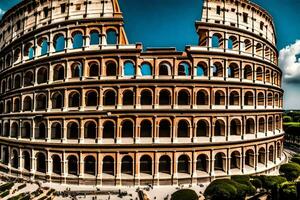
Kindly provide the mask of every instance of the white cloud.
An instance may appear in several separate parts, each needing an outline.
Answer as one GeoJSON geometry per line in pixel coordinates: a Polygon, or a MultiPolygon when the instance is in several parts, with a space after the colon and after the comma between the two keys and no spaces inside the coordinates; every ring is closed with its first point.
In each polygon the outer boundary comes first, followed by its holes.
{"type": "Polygon", "coordinates": [[[288,46],[279,51],[279,64],[284,73],[284,77],[286,82],[295,82],[300,83],[300,58],[298,61],[297,59],[297,55],[300,55],[300,40],[297,40],[295,43],[288,46]]]}

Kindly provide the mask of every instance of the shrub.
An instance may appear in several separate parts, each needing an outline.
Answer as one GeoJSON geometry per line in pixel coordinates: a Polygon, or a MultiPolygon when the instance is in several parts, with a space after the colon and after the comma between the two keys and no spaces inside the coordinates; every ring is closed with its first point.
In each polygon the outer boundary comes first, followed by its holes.
{"type": "Polygon", "coordinates": [[[9,190],[7,190],[3,192],[0,194],[1,199],[2,198],[3,198],[7,196],[8,194],[9,196],[9,190]]]}
{"type": "Polygon", "coordinates": [[[292,163],[287,163],[282,165],[279,170],[279,172],[283,174],[286,178],[287,180],[292,181],[296,179],[300,176],[300,165],[296,163],[290,162],[292,163]]]}
{"type": "Polygon", "coordinates": [[[259,178],[255,178],[251,180],[250,179],[251,184],[256,188],[257,188],[257,189],[262,187],[262,182],[259,178]]]}
{"type": "Polygon", "coordinates": [[[217,200],[221,199],[223,200],[227,200],[236,199],[236,198],[238,194],[238,189],[236,188],[236,184],[234,181],[227,179],[219,179],[214,181],[205,189],[204,195],[206,199],[217,200]]]}
{"type": "Polygon", "coordinates": [[[282,183],[287,181],[286,178],[285,178],[281,176],[270,176],[261,175],[261,176],[254,177],[256,176],[252,177],[254,178],[257,178],[261,180],[262,184],[262,187],[269,190],[273,188],[275,186],[282,183]]]}
{"type": "Polygon", "coordinates": [[[287,183],[289,184],[284,184],[280,189],[279,193],[280,195],[280,199],[297,200],[296,184],[287,183]]]}
{"type": "Polygon", "coordinates": [[[196,192],[194,190],[186,189],[181,189],[183,190],[179,190],[172,194],[171,200],[198,200],[198,196],[196,192]]]}
{"type": "Polygon", "coordinates": [[[246,175],[235,175],[237,176],[232,176],[231,179],[237,183],[238,183],[238,186],[237,186],[239,190],[241,190],[245,193],[249,195],[254,195],[256,191],[255,187],[251,184],[250,179],[250,177],[246,175]]]}
{"type": "Polygon", "coordinates": [[[293,157],[291,160],[291,161],[296,163],[300,165],[300,157],[293,157]]]}
{"type": "Polygon", "coordinates": [[[14,183],[12,182],[8,183],[6,183],[1,185],[0,188],[0,192],[2,192],[6,190],[10,190],[14,185],[14,183]]]}
{"type": "Polygon", "coordinates": [[[283,119],[284,122],[292,122],[293,120],[291,116],[284,116],[283,119]]]}

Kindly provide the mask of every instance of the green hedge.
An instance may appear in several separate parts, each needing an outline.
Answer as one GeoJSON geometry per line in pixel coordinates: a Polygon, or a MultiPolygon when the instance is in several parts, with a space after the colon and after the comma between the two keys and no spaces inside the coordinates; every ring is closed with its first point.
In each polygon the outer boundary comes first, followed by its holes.
{"type": "Polygon", "coordinates": [[[250,180],[251,184],[256,188],[258,188],[256,189],[262,188],[262,181],[258,178],[254,178],[250,180]]]}
{"type": "Polygon", "coordinates": [[[205,198],[207,199],[216,200],[221,200],[219,199],[226,200],[237,199],[238,195],[237,183],[229,179],[217,179],[219,180],[214,180],[206,189],[204,193],[205,198]]]}
{"type": "Polygon", "coordinates": [[[0,193],[6,190],[10,190],[14,185],[14,183],[12,182],[8,183],[6,183],[1,185],[0,188],[0,193]]]}
{"type": "Polygon", "coordinates": [[[291,161],[296,163],[300,165],[300,157],[293,157],[291,160],[291,161]]]}
{"type": "Polygon", "coordinates": [[[239,184],[238,187],[247,194],[250,195],[254,195],[256,191],[256,188],[252,185],[250,181],[250,177],[246,175],[235,175],[237,176],[232,176],[231,179],[239,184]]]}
{"type": "Polygon", "coordinates": [[[259,179],[261,181],[262,185],[262,187],[268,190],[272,189],[275,186],[283,183],[287,181],[288,180],[284,177],[280,176],[270,176],[262,175],[260,176],[254,176],[251,178],[255,179],[259,179]]]}
{"type": "Polygon", "coordinates": [[[1,199],[2,198],[3,198],[7,196],[8,194],[9,196],[10,191],[8,190],[5,191],[0,194],[1,199]]]}
{"type": "Polygon", "coordinates": [[[186,189],[181,189],[183,190],[179,190],[172,194],[171,200],[198,200],[198,196],[196,192],[194,190],[186,189]]]}
{"type": "Polygon", "coordinates": [[[287,180],[292,181],[296,179],[300,176],[300,165],[296,163],[292,162],[291,163],[287,163],[282,165],[281,166],[279,170],[279,172],[283,174],[286,178],[287,180]]]}

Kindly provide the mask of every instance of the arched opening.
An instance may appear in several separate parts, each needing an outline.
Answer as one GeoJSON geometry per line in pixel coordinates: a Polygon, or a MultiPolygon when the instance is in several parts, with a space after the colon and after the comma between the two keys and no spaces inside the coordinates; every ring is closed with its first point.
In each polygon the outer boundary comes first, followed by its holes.
{"type": "Polygon", "coordinates": [[[35,138],[38,139],[45,139],[46,137],[46,127],[44,123],[42,122],[38,124],[38,128],[35,134],[35,138]]]}
{"type": "Polygon", "coordinates": [[[164,155],[160,157],[159,162],[159,171],[160,173],[171,174],[171,160],[169,156],[165,155],[164,155]]]}
{"type": "Polygon", "coordinates": [[[215,122],[214,131],[214,136],[225,136],[225,124],[222,120],[218,120],[215,122]]]}
{"type": "Polygon", "coordinates": [[[20,99],[18,98],[17,97],[14,101],[14,112],[20,112],[20,99]]]}
{"type": "Polygon", "coordinates": [[[197,76],[199,77],[208,76],[208,68],[206,63],[201,62],[201,64],[200,62],[197,66],[197,76]]]}
{"type": "Polygon", "coordinates": [[[48,52],[48,42],[46,38],[42,38],[44,39],[40,40],[40,44],[39,44],[41,52],[40,52],[42,56],[47,54],[48,52]]]}
{"type": "Polygon", "coordinates": [[[117,66],[115,62],[110,62],[110,61],[106,63],[106,76],[116,76],[117,74],[117,66]]]}
{"type": "Polygon", "coordinates": [[[231,120],[230,125],[230,135],[241,135],[241,122],[237,119],[233,119],[235,120],[231,120]]]}
{"type": "Polygon", "coordinates": [[[33,76],[34,78],[33,73],[32,71],[27,71],[26,73],[25,71],[24,78],[24,86],[26,87],[31,86],[35,85],[34,84],[33,76]]]}
{"type": "Polygon", "coordinates": [[[236,63],[232,63],[229,65],[228,72],[228,77],[231,78],[239,78],[239,67],[236,63]]]}
{"type": "Polygon", "coordinates": [[[141,137],[150,137],[151,139],[152,135],[152,125],[151,121],[147,120],[143,120],[141,123],[140,127],[141,126],[140,138],[141,137]]]}
{"type": "Polygon", "coordinates": [[[189,162],[190,160],[188,156],[186,155],[181,155],[178,159],[178,173],[184,173],[189,174],[190,172],[190,162],[189,162]]]}
{"type": "Polygon", "coordinates": [[[123,70],[124,76],[135,76],[136,72],[135,73],[135,68],[134,64],[130,61],[126,61],[124,64],[124,72],[123,70]]]}
{"type": "Polygon", "coordinates": [[[13,122],[11,128],[11,137],[16,138],[19,134],[19,125],[15,122],[13,122]]]}
{"type": "Polygon", "coordinates": [[[132,160],[131,156],[125,156],[122,158],[121,165],[121,173],[124,174],[133,175],[133,158],[132,160]]]}
{"type": "Polygon", "coordinates": [[[152,105],[152,95],[151,91],[147,90],[143,90],[141,93],[141,105],[152,105]]]}
{"type": "Polygon", "coordinates": [[[256,80],[259,81],[263,81],[263,72],[261,67],[258,67],[256,70],[256,80]]]}
{"type": "Polygon", "coordinates": [[[169,91],[167,90],[162,90],[161,92],[160,90],[159,97],[159,105],[171,105],[171,95],[169,91]]]}
{"type": "Polygon", "coordinates": [[[197,128],[196,133],[197,137],[208,137],[209,133],[209,126],[207,121],[205,120],[199,120],[197,124],[197,128]]]}
{"type": "Polygon", "coordinates": [[[223,77],[223,67],[221,63],[217,62],[215,63],[214,63],[212,68],[213,72],[213,76],[216,77],[223,77]]]}
{"type": "Polygon", "coordinates": [[[221,34],[217,33],[215,33],[214,35],[213,33],[212,40],[212,47],[215,48],[223,48],[223,39],[221,34]]]}
{"type": "Polygon", "coordinates": [[[113,122],[111,121],[106,121],[103,126],[103,138],[107,138],[105,139],[111,138],[111,139],[115,138],[115,130],[114,126],[115,127],[113,122]]]}
{"type": "Polygon", "coordinates": [[[115,174],[114,170],[115,172],[114,167],[114,161],[113,157],[109,156],[105,156],[103,159],[103,168],[102,170],[104,174],[114,175],[115,174]]]}
{"type": "Polygon", "coordinates": [[[45,110],[47,107],[47,98],[45,94],[40,94],[36,96],[36,110],[45,110]]]}
{"type": "Polygon", "coordinates": [[[268,120],[268,131],[273,132],[274,131],[273,124],[273,117],[269,117],[268,120]]]}
{"type": "Polygon", "coordinates": [[[82,48],[83,46],[83,36],[81,32],[76,32],[72,34],[73,49],[75,49],[82,48]]]}
{"type": "Polygon", "coordinates": [[[98,104],[98,96],[97,92],[93,91],[89,91],[88,93],[87,91],[86,98],[86,106],[97,106],[98,104]]]}
{"type": "Polygon", "coordinates": [[[255,123],[253,119],[251,118],[250,118],[246,120],[246,134],[255,134],[255,123]]]}
{"type": "Polygon", "coordinates": [[[84,136],[87,139],[96,139],[97,134],[97,130],[96,125],[94,122],[90,121],[91,122],[86,122],[85,124],[84,131],[85,129],[84,136]]]}
{"type": "Polygon", "coordinates": [[[90,63],[89,70],[89,76],[92,77],[98,77],[99,75],[99,67],[97,63],[92,63],[91,65],[90,63]]]}
{"type": "Polygon", "coordinates": [[[271,74],[270,70],[266,70],[266,81],[267,83],[271,83],[271,74]]]}
{"type": "Polygon", "coordinates": [[[265,131],[265,119],[263,118],[259,118],[259,132],[264,133],[265,131]]]}
{"type": "Polygon", "coordinates": [[[67,158],[68,162],[68,174],[77,176],[78,174],[78,164],[77,157],[73,155],[72,155],[67,158]]]}
{"type": "Polygon", "coordinates": [[[107,30],[106,35],[107,44],[109,45],[113,45],[118,44],[118,36],[116,31],[112,29],[108,29],[110,30],[107,30]]]}
{"type": "Polygon", "coordinates": [[[124,122],[123,120],[121,127],[122,125],[121,134],[122,132],[122,137],[125,138],[133,138],[134,132],[133,126],[133,122],[129,120],[125,120],[124,122]]]}
{"type": "Polygon", "coordinates": [[[96,174],[96,161],[94,157],[95,156],[87,156],[86,158],[85,156],[84,163],[84,173],[87,174],[95,176],[96,174]]]}
{"type": "Polygon", "coordinates": [[[273,106],[273,97],[272,93],[269,93],[268,96],[268,106],[273,106]]]}
{"type": "Polygon", "coordinates": [[[197,159],[196,166],[196,170],[201,171],[208,172],[208,161],[207,163],[208,158],[207,155],[203,154],[202,154],[198,156],[197,159]]]}
{"type": "Polygon", "coordinates": [[[129,90],[127,90],[123,92],[123,105],[126,106],[134,105],[134,95],[133,91],[129,90]]]}
{"type": "Polygon", "coordinates": [[[248,39],[247,38],[244,42],[245,52],[250,53],[252,53],[252,44],[250,40],[248,39]]]}
{"type": "Polygon", "coordinates": [[[197,97],[196,102],[197,100],[197,105],[208,105],[208,93],[206,91],[202,90],[197,92],[197,97]]]}
{"type": "Polygon", "coordinates": [[[247,65],[246,67],[245,65],[244,72],[244,79],[251,80],[253,79],[252,68],[251,66],[247,65]]]}
{"type": "Polygon", "coordinates": [[[32,109],[32,101],[30,96],[26,96],[24,99],[23,104],[23,111],[31,111],[32,109]]]}
{"type": "Polygon", "coordinates": [[[21,79],[20,75],[16,75],[14,79],[14,88],[17,89],[21,88],[21,79]]]}
{"type": "Polygon", "coordinates": [[[24,50],[24,55],[26,58],[30,60],[34,58],[35,48],[32,43],[29,43],[25,45],[24,50]]]}
{"type": "Polygon", "coordinates": [[[225,105],[225,93],[222,91],[216,91],[215,94],[215,105],[225,105]]]}
{"type": "Polygon", "coordinates": [[[171,125],[169,121],[167,120],[162,120],[161,122],[160,120],[159,129],[159,137],[164,137],[168,138],[171,137],[171,125]]]}
{"type": "Polygon", "coordinates": [[[150,156],[146,155],[145,155],[141,157],[140,162],[140,173],[142,173],[152,175],[152,160],[150,156]]]}
{"type": "Polygon", "coordinates": [[[229,104],[233,106],[239,106],[239,98],[240,100],[239,93],[236,91],[232,91],[230,94],[229,100],[229,104]]]}
{"type": "Polygon", "coordinates": [[[26,122],[23,123],[23,124],[21,136],[23,138],[29,139],[31,135],[31,127],[30,123],[26,122]]]}
{"type": "Polygon", "coordinates": [[[46,173],[46,158],[44,154],[42,153],[38,153],[36,156],[36,169],[37,171],[42,173],[46,173]]]}
{"type": "Polygon", "coordinates": [[[31,167],[30,154],[26,151],[25,150],[22,154],[23,162],[23,168],[28,171],[30,171],[31,167]]]}
{"type": "Polygon", "coordinates": [[[226,161],[225,154],[220,152],[216,154],[215,157],[214,166],[214,170],[220,170],[225,172],[226,161]]]}
{"type": "Polygon", "coordinates": [[[9,155],[8,148],[6,145],[4,148],[3,146],[2,154],[3,152],[2,162],[3,164],[8,165],[8,164],[10,160],[9,159],[9,155]]]}
{"type": "Polygon", "coordinates": [[[10,126],[9,122],[5,122],[4,125],[4,136],[7,137],[10,135],[10,126]]]}
{"type": "Polygon", "coordinates": [[[179,64],[178,69],[178,75],[181,76],[190,76],[191,74],[191,68],[189,64],[185,62],[183,62],[179,64]]]}
{"type": "Polygon", "coordinates": [[[79,107],[80,105],[80,96],[78,92],[73,92],[69,94],[69,107],[79,107]]]}
{"type": "MultiPolygon", "coordinates": [[[[16,63],[20,62],[21,52],[20,48],[17,48],[14,53],[14,55],[13,53],[14,57],[13,62],[16,63]]],[[[1,64],[0,67],[2,67],[1,64]]]]}
{"type": "Polygon", "coordinates": [[[62,137],[62,127],[60,123],[56,122],[52,124],[51,127],[51,139],[61,139],[62,137]]]}
{"type": "Polygon", "coordinates": [[[230,164],[230,169],[234,169],[236,168],[240,169],[240,153],[237,151],[235,151],[231,153],[230,164]]]}
{"type": "Polygon", "coordinates": [[[279,141],[277,144],[277,158],[281,159],[282,150],[281,149],[281,145],[279,141]]]}
{"type": "Polygon", "coordinates": [[[61,175],[61,170],[62,172],[61,167],[61,160],[59,156],[57,155],[53,155],[52,158],[52,169],[53,173],[60,175],[61,175]]]}
{"type": "Polygon", "coordinates": [[[185,120],[180,120],[178,124],[177,132],[177,136],[180,138],[184,137],[188,137],[186,138],[190,137],[189,125],[187,121],[185,120]]]}
{"type": "Polygon", "coordinates": [[[244,105],[247,106],[253,106],[254,104],[254,96],[252,92],[249,91],[245,93],[244,100],[244,105]]]}
{"type": "Polygon", "coordinates": [[[258,152],[258,163],[265,164],[266,164],[266,155],[265,148],[261,147],[258,152]]]}
{"type": "Polygon", "coordinates": [[[63,106],[63,97],[61,93],[59,92],[55,92],[52,96],[52,101],[51,99],[52,103],[52,108],[55,109],[61,109],[63,106]]]}
{"type": "Polygon", "coordinates": [[[269,156],[268,160],[272,162],[274,162],[274,150],[273,146],[270,146],[269,149],[269,156]]]}
{"type": "Polygon", "coordinates": [[[257,43],[255,47],[256,51],[256,55],[262,57],[263,47],[262,49],[262,44],[261,43],[257,43]]]}
{"type": "Polygon", "coordinates": [[[74,63],[73,65],[72,63],[71,70],[71,77],[74,78],[81,78],[82,76],[82,64],[80,63],[74,63]]]}
{"type": "Polygon", "coordinates": [[[185,90],[181,90],[180,92],[179,90],[178,97],[178,105],[189,105],[190,103],[190,96],[189,92],[185,90]]]}
{"type": "Polygon", "coordinates": [[[98,45],[100,42],[100,35],[98,31],[94,30],[90,32],[90,45],[98,45]]]}
{"type": "Polygon", "coordinates": [[[11,111],[11,102],[9,99],[6,103],[6,113],[10,113],[11,111]]]}
{"type": "Polygon", "coordinates": [[[63,35],[59,34],[57,35],[55,35],[53,45],[54,45],[55,51],[56,52],[64,51],[65,47],[65,39],[63,35]]]}
{"type": "Polygon", "coordinates": [[[239,50],[239,42],[237,38],[238,37],[232,36],[230,36],[228,40],[228,49],[231,50],[239,50]]]}
{"type": "Polygon", "coordinates": [[[64,80],[64,67],[62,65],[58,65],[54,68],[53,72],[53,76],[55,77],[53,77],[54,81],[60,80],[64,80]]]}
{"type": "Polygon", "coordinates": [[[161,63],[159,67],[159,75],[162,76],[170,76],[172,74],[171,71],[171,67],[169,63],[161,63]]]}
{"type": "Polygon", "coordinates": [[[13,153],[12,161],[12,167],[16,169],[19,167],[19,159],[18,152],[15,150],[14,149],[12,155],[13,153]]]}
{"type": "Polygon", "coordinates": [[[148,63],[143,63],[141,66],[141,72],[142,76],[151,76],[152,74],[152,66],[148,63]]]}
{"type": "Polygon", "coordinates": [[[78,139],[79,137],[79,129],[78,124],[74,122],[70,122],[69,124],[68,122],[67,129],[67,139],[78,139]]]}
{"type": "Polygon", "coordinates": [[[260,106],[264,106],[265,104],[265,98],[263,93],[261,92],[259,92],[258,95],[257,99],[258,97],[258,105],[260,106]]]}
{"type": "Polygon", "coordinates": [[[114,91],[112,90],[107,90],[109,91],[105,91],[103,98],[103,105],[106,106],[111,106],[116,105],[116,95],[114,91]]]}

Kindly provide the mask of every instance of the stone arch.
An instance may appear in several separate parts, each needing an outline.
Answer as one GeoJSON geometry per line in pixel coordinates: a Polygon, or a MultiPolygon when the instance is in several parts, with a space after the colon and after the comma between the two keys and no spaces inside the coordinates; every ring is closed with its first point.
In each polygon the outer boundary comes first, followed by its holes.
{"type": "Polygon", "coordinates": [[[178,122],[177,129],[177,137],[182,138],[189,138],[190,136],[190,125],[188,121],[186,120],[181,120],[178,122]]]}
{"type": "Polygon", "coordinates": [[[246,134],[255,134],[256,130],[255,131],[256,127],[255,129],[255,123],[254,119],[250,118],[249,117],[246,121],[246,134]]]}
{"type": "Polygon", "coordinates": [[[48,79],[48,69],[46,67],[42,67],[38,69],[37,74],[37,82],[38,84],[47,83],[48,79]]]}
{"type": "Polygon", "coordinates": [[[73,49],[75,49],[82,48],[83,46],[83,35],[81,31],[74,31],[72,34],[72,39],[73,49]]]}
{"type": "Polygon", "coordinates": [[[265,97],[263,93],[264,92],[259,92],[257,96],[258,101],[258,105],[260,106],[264,106],[265,104],[265,97]]]}
{"type": "Polygon", "coordinates": [[[260,147],[262,148],[259,148],[258,153],[258,163],[265,164],[266,164],[266,151],[264,147],[260,147]]]}
{"type": "Polygon", "coordinates": [[[214,166],[214,170],[220,170],[225,172],[226,164],[226,157],[224,153],[220,152],[216,154],[215,157],[214,166]]]}
{"type": "Polygon", "coordinates": [[[268,119],[268,131],[273,132],[274,130],[273,125],[274,121],[272,116],[271,115],[268,119]]]}
{"type": "Polygon", "coordinates": [[[239,151],[235,151],[231,153],[230,164],[230,169],[234,169],[236,168],[240,169],[241,168],[240,163],[241,155],[240,157],[240,153],[239,151]]]}
{"type": "Polygon", "coordinates": [[[152,105],[152,97],[153,99],[152,94],[153,93],[149,90],[146,89],[142,91],[141,94],[141,105],[152,105]]]}
{"type": "Polygon", "coordinates": [[[170,124],[169,120],[164,119],[166,120],[161,120],[159,124],[159,137],[171,138],[169,137],[171,137],[171,122],[170,124]]]}
{"type": "Polygon", "coordinates": [[[91,91],[87,91],[86,94],[86,106],[97,106],[98,104],[98,95],[97,91],[93,90],[89,90],[91,91]]]}
{"type": "Polygon", "coordinates": [[[260,119],[259,117],[259,132],[260,132],[264,133],[265,131],[265,120],[262,116],[260,119]]]}
{"type": "Polygon", "coordinates": [[[93,121],[87,121],[84,126],[84,137],[87,139],[96,139],[97,135],[97,126],[95,122],[93,121]]]}
{"type": "Polygon", "coordinates": [[[159,64],[159,75],[162,76],[170,76],[172,75],[172,71],[171,64],[168,62],[164,62],[166,61],[162,62],[159,64]]]}
{"type": "Polygon", "coordinates": [[[240,102],[238,101],[240,101],[240,97],[238,92],[237,91],[233,91],[230,93],[229,100],[229,104],[233,106],[239,106],[240,102]]]}
{"type": "Polygon", "coordinates": [[[77,176],[78,174],[78,160],[76,156],[72,155],[71,155],[67,157],[68,163],[68,174],[77,176]]]}
{"type": "Polygon", "coordinates": [[[103,159],[102,164],[103,162],[102,171],[105,174],[114,175],[115,173],[114,167],[115,169],[114,162],[114,158],[110,156],[105,156],[103,159]]]}
{"type": "Polygon", "coordinates": [[[38,139],[45,139],[47,134],[46,131],[46,126],[44,122],[40,122],[38,123],[37,124],[37,129],[35,134],[35,138],[38,139]]]}
{"type": "Polygon", "coordinates": [[[60,65],[56,65],[53,70],[53,80],[56,81],[60,80],[64,80],[65,76],[65,71],[64,66],[60,65]]]}
{"type": "Polygon", "coordinates": [[[54,122],[53,124],[52,122],[51,129],[51,139],[61,139],[62,137],[62,127],[60,122],[54,122]]]}
{"type": "Polygon", "coordinates": [[[106,139],[104,138],[109,138],[114,139],[115,137],[115,125],[113,121],[105,121],[103,125],[103,138],[106,139]]]}
{"type": "Polygon", "coordinates": [[[224,73],[223,72],[223,65],[219,62],[215,62],[213,65],[212,70],[214,78],[215,77],[223,77],[224,73]]]}
{"type": "Polygon", "coordinates": [[[189,96],[191,96],[189,92],[190,91],[184,90],[180,90],[178,93],[178,105],[190,105],[190,101],[191,97],[189,96]]]}
{"type": "Polygon", "coordinates": [[[123,93],[122,102],[123,100],[123,105],[126,106],[130,106],[134,105],[135,101],[134,103],[134,96],[135,96],[132,90],[125,90],[123,93]]]}
{"type": "Polygon", "coordinates": [[[197,76],[199,77],[208,76],[208,67],[206,63],[204,62],[199,62],[197,66],[197,76]]]}
{"type": "Polygon", "coordinates": [[[127,155],[128,156],[124,156],[122,159],[121,164],[121,173],[124,174],[133,175],[133,160],[131,156],[127,155]]]}
{"type": "Polygon", "coordinates": [[[80,96],[79,92],[75,91],[74,91],[70,93],[69,96],[69,107],[79,107],[80,105],[80,96]]]}
{"type": "Polygon", "coordinates": [[[190,76],[191,74],[191,67],[189,63],[185,62],[181,62],[178,66],[178,75],[181,76],[190,76]]]}
{"type": "Polygon", "coordinates": [[[169,90],[161,90],[159,93],[159,105],[171,105],[171,94],[169,90]]]}
{"type": "Polygon", "coordinates": [[[123,138],[133,138],[134,136],[134,124],[131,120],[127,119],[127,120],[122,121],[121,126],[122,127],[121,130],[121,134],[123,138]]]}
{"type": "Polygon", "coordinates": [[[141,128],[140,129],[141,133],[140,131],[140,137],[152,137],[152,122],[149,120],[146,119],[142,121],[140,125],[141,128]]]}
{"type": "Polygon", "coordinates": [[[197,137],[208,137],[209,135],[209,122],[208,124],[207,120],[199,120],[197,123],[197,128],[196,133],[197,137]]]}
{"type": "Polygon", "coordinates": [[[253,75],[252,68],[250,65],[246,65],[244,68],[244,79],[251,80],[253,79],[253,75]]]}
{"type": "Polygon", "coordinates": [[[209,97],[207,91],[203,90],[199,90],[197,93],[196,102],[197,100],[197,105],[208,105],[209,103],[208,104],[209,97]]]}
{"type": "Polygon", "coordinates": [[[79,137],[79,127],[77,123],[75,122],[69,122],[67,126],[67,139],[78,139],[79,137]]]}
{"type": "Polygon", "coordinates": [[[60,34],[56,34],[53,39],[53,43],[55,51],[56,52],[64,51],[65,47],[65,38],[63,34],[59,33],[60,34]]]}
{"type": "Polygon", "coordinates": [[[71,77],[74,78],[81,78],[82,76],[82,66],[83,66],[81,62],[74,62],[71,66],[71,77]]]}
{"type": "Polygon", "coordinates": [[[96,174],[96,160],[94,156],[86,156],[84,160],[84,173],[87,174],[95,176],[96,174]]]}
{"type": "Polygon", "coordinates": [[[152,158],[148,155],[143,155],[140,159],[140,173],[142,173],[152,175],[152,158]]]}
{"type": "Polygon", "coordinates": [[[18,151],[14,149],[12,152],[12,163],[11,163],[13,168],[18,169],[19,165],[19,156],[18,151]]]}
{"type": "Polygon", "coordinates": [[[23,122],[21,137],[24,138],[29,139],[31,135],[31,130],[32,132],[31,128],[31,124],[28,122],[23,122]]]}
{"type": "Polygon", "coordinates": [[[23,164],[23,168],[28,171],[30,171],[31,167],[30,153],[27,151],[23,151],[22,154],[23,164]]]}
{"type": "Polygon", "coordinates": [[[33,86],[34,84],[34,75],[32,71],[26,71],[24,75],[24,87],[33,86]]]}
{"type": "Polygon", "coordinates": [[[253,92],[249,91],[247,91],[244,96],[244,105],[247,106],[253,106],[254,104],[254,97],[253,92]]]}
{"type": "Polygon", "coordinates": [[[270,145],[269,148],[269,155],[268,160],[272,162],[274,162],[274,149],[273,145],[270,145]]]}
{"type": "Polygon", "coordinates": [[[239,78],[239,70],[240,72],[239,67],[236,63],[230,63],[229,67],[228,68],[228,77],[231,78],[239,78]]]}
{"type": "Polygon", "coordinates": [[[57,91],[58,92],[54,92],[52,95],[51,102],[52,100],[52,109],[59,109],[63,108],[63,94],[62,96],[61,92],[57,91]]]}
{"type": "Polygon", "coordinates": [[[241,121],[237,119],[233,119],[232,121],[231,119],[230,126],[230,135],[241,135],[241,121]]]}
{"type": "Polygon", "coordinates": [[[218,119],[215,123],[214,130],[214,136],[225,136],[225,123],[224,121],[219,119],[219,121],[218,119]]]}
{"type": "Polygon", "coordinates": [[[39,94],[37,95],[36,96],[36,110],[43,111],[41,110],[46,110],[47,108],[47,96],[44,94],[39,94]]]}
{"type": "Polygon", "coordinates": [[[168,155],[164,155],[160,157],[159,162],[159,171],[160,173],[171,174],[171,159],[168,155]]]}
{"type": "Polygon", "coordinates": [[[38,153],[37,153],[35,157],[36,157],[36,169],[37,171],[42,173],[46,173],[46,157],[44,153],[40,152],[38,153]]]}
{"type": "Polygon", "coordinates": [[[116,92],[113,90],[107,90],[104,92],[103,99],[103,105],[106,106],[111,106],[116,105],[116,92]]]}
{"type": "Polygon", "coordinates": [[[123,71],[123,75],[126,76],[134,76],[136,75],[136,71],[135,66],[133,62],[129,60],[128,60],[124,62],[123,71]]]}
{"type": "Polygon", "coordinates": [[[11,126],[11,137],[15,138],[18,137],[19,133],[19,126],[17,122],[13,122],[11,126]]]}
{"type": "Polygon", "coordinates": [[[208,172],[208,156],[205,154],[201,154],[197,157],[196,166],[196,170],[201,171],[208,172]]]}
{"type": "Polygon", "coordinates": [[[177,163],[178,165],[177,170],[178,168],[178,173],[181,173],[190,174],[190,160],[189,156],[185,155],[181,155],[178,159],[178,163],[177,163]]]}
{"type": "Polygon", "coordinates": [[[257,67],[256,70],[256,80],[259,81],[263,81],[263,72],[262,67],[257,67]]]}
{"type": "Polygon", "coordinates": [[[99,64],[95,62],[91,62],[93,63],[89,63],[89,76],[92,77],[98,77],[100,73],[99,72],[99,64]]]}
{"type": "Polygon", "coordinates": [[[52,155],[52,169],[53,173],[60,175],[61,175],[62,170],[60,169],[62,169],[61,164],[62,166],[60,156],[56,155],[52,155]]]}
{"type": "Polygon", "coordinates": [[[219,90],[215,92],[215,105],[225,105],[225,93],[223,91],[219,90]]]}
{"type": "Polygon", "coordinates": [[[107,61],[106,64],[105,71],[105,75],[110,77],[113,76],[117,76],[117,65],[115,61],[107,61]]]}
{"type": "Polygon", "coordinates": [[[223,48],[224,43],[223,39],[224,40],[221,34],[219,33],[214,33],[212,36],[212,48],[223,48]]]}
{"type": "Polygon", "coordinates": [[[14,79],[14,88],[17,89],[21,88],[21,77],[19,74],[15,76],[14,79]]]}

